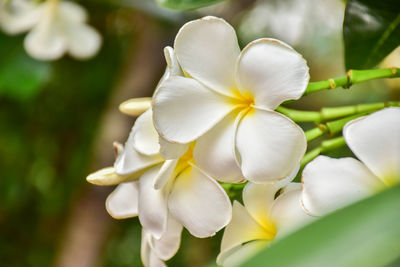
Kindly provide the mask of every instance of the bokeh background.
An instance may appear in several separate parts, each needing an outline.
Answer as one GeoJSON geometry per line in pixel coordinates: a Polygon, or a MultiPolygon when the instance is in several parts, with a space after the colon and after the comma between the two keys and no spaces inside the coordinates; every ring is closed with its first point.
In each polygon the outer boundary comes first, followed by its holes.
{"type": "MultiPolygon", "coordinates": [[[[124,142],[135,119],[117,112],[119,103],[131,97],[150,96],[165,68],[162,48],[171,45],[179,28],[187,21],[207,15],[216,15],[224,18],[235,27],[242,47],[258,37],[273,37],[289,43],[307,59],[313,81],[344,75],[342,31],[344,4],[341,0],[231,0],[217,5],[188,12],[173,11],[159,6],[151,0],[87,0],[78,2],[89,11],[91,24],[101,32],[104,42],[98,55],[87,61],[77,61],[67,56],[55,62],[39,62],[28,57],[23,48],[23,36],[10,36],[0,33],[0,266],[61,266],[65,267],[102,266],[117,267],[140,266],[140,227],[137,218],[118,221],[109,217],[104,208],[104,201],[113,188],[93,186],[85,181],[86,176],[95,170],[112,165],[114,160],[112,141],[124,142]]],[[[349,90],[338,89],[314,94],[292,104],[296,109],[317,110],[321,107],[392,100],[400,100],[398,79],[390,82],[376,81],[353,87],[349,90]]],[[[219,249],[220,233],[209,239],[196,239],[184,231],[180,251],[167,265],[172,266],[212,266],[219,249]]],[[[391,66],[400,53],[399,49],[390,55],[383,64],[391,66]]],[[[349,155],[349,151],[345,148],[333,153],[337,155],[349,155]]],[[[304,124],[303,128],[307,129],[313,125],[304,124]]]]}

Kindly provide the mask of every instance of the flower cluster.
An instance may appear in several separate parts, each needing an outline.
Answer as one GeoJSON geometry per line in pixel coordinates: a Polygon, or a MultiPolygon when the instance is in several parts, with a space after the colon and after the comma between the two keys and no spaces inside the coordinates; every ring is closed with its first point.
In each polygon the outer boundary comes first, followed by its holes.
{"type": "Polygon", "coordinates": [[[309,75],[306,61],[288,45],[278,40],[264,38],[252,42],[240,51],[234,29],[222,19],[210,16],[184,24],[176,36],[174,48],[168,47],[164,50],[168,67],[153,96],[151,108],[137,100],[132,102],[134,115],[143,107],[143,113],[138,117],[124,146],[116,143],[117,157],[113,167],[103,169],[88,176],[88,182],[100,185],[118,185],[106,200],[106,208],[110,215],[119,219],[138,216],[143,229],[141,258],[145,266],[161,266],[177,252],[183,227],[196,237],[203,238],[212,236],[226,226],[217,263],[224,266],[236,266],[262,248],[313,220],[317,216],[321,216],[350,202],[400,181],[400,108],[386,109],[350,123],[345,127],[344,135],[351,149],[364,163],[351,159],[332,159],[321,156],[317,158],[306,167],[303,174],[303,185],[292,182],[297,173],[307,145],[305,135],[301,128],[288,118],[275,110],[283,101],[299,99],[308,85],[309,75]],[[243,192],[243,205],[236,201],[232,204],[220,183],[246,183],[243,192]],[[382,143],[370,141],[378,138],[382,143]],[[387,152],[391,158],[387,160],[387,152]]]}
{"type": "Polygon", "coordinates": [[[82,7],[75,3],[70,1],[48,0],[40,3],[29,0],[0,0],[0,28],[5,32],[13,35],[29,31],[24,42],[25,49],[31,57],[41,60],[56,60],[68,53],[75,58],[80,59],[86,59],[91,57],[97,53],[101,44],[101,37],[97,31],[86,24],[88,14],[82,7]]]}

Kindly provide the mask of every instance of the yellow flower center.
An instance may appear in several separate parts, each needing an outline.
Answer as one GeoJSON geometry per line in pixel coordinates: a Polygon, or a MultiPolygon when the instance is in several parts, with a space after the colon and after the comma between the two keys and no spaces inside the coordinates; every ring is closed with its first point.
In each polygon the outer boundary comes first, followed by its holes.
{"type": "Polygon", "coordinates": [[[189,147],[185,154],[180,157],[174,171],[174,177],[176,177],[183,171],[190,166],[189,162],[194,162],[193,157],[193,152],[195,144],[195,142],[192,142],[189,147]]]}

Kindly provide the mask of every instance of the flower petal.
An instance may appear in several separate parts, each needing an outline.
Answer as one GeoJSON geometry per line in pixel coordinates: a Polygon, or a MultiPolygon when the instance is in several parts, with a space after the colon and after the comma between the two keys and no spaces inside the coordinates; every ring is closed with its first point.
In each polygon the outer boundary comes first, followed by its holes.
{"type": "Polygon", "coordinates": [[[203,173],[196,166],[192,166],[185,169],[176,179],[171,191],[168,201],[168,206],[171,213],[175,218],[187,228],[192,235],[202,238],[212,236],[226,225],[227,225],[231,218],[232,207],[229,199],[222,187],[214,180],[203,173]]]}
{"type": "Polygon", "coordinates": [[[184,75],[180,66],[177,60],[175,52],[173,48],[169,46],[168,46],[164,48],[164,54],[167,64],[168,75],[165,77],[168,78],[171,76],[184,76],[184,75]]]}
{"type": "Polygon", "coordinates": [[[221,182],[239,183],[244,181],[244,177],[236,160],[235,149],[235,138],[238,121],[237,117],[237,112],[232,112],[209,131],[198,139],[194,148],[193,156],[195,161],[198,166],[212,177],[221,182]]]}
{"type": "Polygon", "coordinates": [[[155,178],[154,183],[154,188],[157,190],[161,189],[168,181],[171,177],[172,178],[173,173],[178,162],[178,160],[166,160],[163,164],[160,170],[155,178]]]}
{"type": "Polygon", "coordinates": [[[18,34],[29,30],[37,24],[43,12],[43,5],[36,5],[30,1],[20,0],[15,0],[4,3],[6,1],[1,2],[2,7],[0,9],[0,26],[5,33],[9,34],[18,34]]]}
{"type": "Polygon", "coordinates": [[[166,229],[160,239],[150,238],[150,245],[155,253],[159,258],[163,260],[167,260],[174,256],[177,252],[180,246],[181,234],[183,226],[171,216],[168,216],[167,224],[166,229]]]}
{"type": "Polygon", "coordinates": [[[192,142],[210,129],[231,111],[235,106],[230,104],[226,97],[212,91],[202,85],[194,79],[175,76],[164,81],[153,97],[153,103],[154,125],[160,135],[168,141],[175,143],[180,143],[184,144],[192,142]]]}
{"type": "Polygon", "coordinates": [[[138,216],[138,205],[139,191],[139,187],[137,182],[130,182],[128,183],[123,183],[117,186],[111,194],[107,197],[106,202],[106,210],[113,218],[118,219],[123,219],[138,216]]]}
{"type": "Polygon", "coordinates": [[[278,113],[272,111],[262,110],[256,108],[245,116],[239,124],[236,139],[236,145],[240,158],[242,171],[245,177],[250,181],[257,183],[267,183],[276,180],[285,179],[298,165],[305,152],[307,143],[304,133],[300,127],[288,118],[278,113]]]}
{"type": "Polygon", "coordinates": [[[154,180],[160,170],[161,166],[157,166],[150,169],[140,178],[139,183],[139,219],[143,227],[145,228],[157,239],[161,237],[166,228],[168,212],[167,209],[167,202],[168,188],[157,190],[153,188],[154,180]]]}
{"type": "Polygon", "coordinates": [[[179,62],[182,67],[188,74],[208,87],[223,94],[231,95],[231,89],[235,88],[234,71],[234,66],[240,51],[235,31],[225,20],[218,18],[209,16],[204,18],[188,22],[182,27],[176,37],[174,47],[179,62]]]}
{"type": "Polygon", "coordinates": [[[65,38],[51,17],[45,16],[38,23],[33,29],[29,32],[24,41],[24,46],[27,53],[32,57],[39,60],[55,60],[61,57],[65,52],[67,47],[67,43],[65,38]]]}
{"type": "Polygon", "coordinates": [[[249,259],[260,251],[268,246],[270,242],[263,240],[252,241],[247,243],[243,245],[240,245],[224,253],[220,253],[217,258],[217,264],[226,267],[233,267],[240,266],[248,259],[249,259]]]}
{"type": "Polygon", "coordinates": [[[226,227],[223,236],[221,243],[221,251],[218,257],[217,261],[221,263],[224,259],[226,254],[230,254],[230,250],[231,250],[238,246],[253,240],[262,240],[267,241],[273,239],[273,234],[269,232],[259,224],[254,219],[245,208],[238,202],[234,200],[233,206],[232,219],[226,227]]]}
{"type": "Polygon", "coordinates": [[[133,127],[125,144],[124,150],[119,154],[114,164],[114,168],[116,173],[120,175],[124,175],[137,173],[140,176],[147,169],[155,165],[164,161],[164,159],[159,155],[148,156],[140,153],[134,148],[133,144],[133,140],[135,132],[133,127]]]}
{"type": "Polygon", "coordinates": [[[153,250],[150,245],[150,241],[152,237],[152,235],[147,231],[143,227],[142,231],[141,248],[141,259],[144,266],[149,267],[166,267],[166,265],[156,254],[153,250]]]}
{"type": "Polygon", "coordinates": [[[308,84],[309,78],[309,69],[304,58],[288,45],[280,41],[273,39],[263,38],[252,42],[242,51],[237,64],[237,72],[236,76],[239,89],[243,95],[250,93],[254,96],[255,105],[273,110],[285,100],[295,99],[299,99],[304,92],[308,84]]]}
{"type": "Polygon", "coordinates": [[[183,155],[189,148],[190,144],[183,144],[173,143],[169,142],[160,136],[159,135],[160,152],[161,156],[166,159],[177,159],[183,155]]]}
{"type": "Polygon", "coordinates": [[[317,216],[321,216],[368,196],[378,191],[384,187],[383,182],[371,172],[360,162],[352,158],[346,158],[336,159],[323,156],[318,156],[305,167],[302,178],[303,186],[303,191],[301,200],[305,211],[311,215],[317,216]]]}
{"type": "Polygon", "coordinates": [[[280,194],[274,202],[271,208],[269,220],[273,222],[277,230],[277,234],[275,238],[280,238],[300,228],[306,224],[312,221],[313,217],[309,216],[303,209],[301,205],[301,183],[292,183],[287,187],[292,187],[280,194]]]}
{"type": "Polygon", "coordinates": [[[251,216],[256,221],[265,228],[268,228],[268,216],[269,210],[275,198],[276,193],[280,188],[277,183],[265,184],[256,184],[249,182],[243,190],[243,202],[246,209],[251,216]]]}
{"type": "Polygon", "coordinates": [[[120,112],[130,116],[136,117],[141,115],[142,114],[147,110],[151,108],[151,97],[143,97],[141,98],[135,98],[129,99],[120,104],[119,107],[120,112]]]}
{"type": "Polygon", "coordinates": [[[87,59],[92,57],[99,51],[102,41],[100,34],[92,27],[82,23],[73,22],[68,28],[68,33],[67,31],[68,39],[68,47],[70,55],[77,59],[87,59]]]}
{"type": "Polygon", "coordinates": [[[158,134],[153,125],[152,115],[152,111],[153,110],[149,109],[146,111],[136,119],[135,123],[132,129],[133,135],[132,144],[135,149],[139,152],[145,155],[155,155],[159,154],[160,148],[159,142],[159,138],[158,134]]]}
{"type": "Polygon", "coordinates": [[[387,108],[364,117],[350,122],[344,127],[343,132],[346,142],[357,157],[376,175],[389,185],[393,184],[400,183],[400,108],[387,108]]]}

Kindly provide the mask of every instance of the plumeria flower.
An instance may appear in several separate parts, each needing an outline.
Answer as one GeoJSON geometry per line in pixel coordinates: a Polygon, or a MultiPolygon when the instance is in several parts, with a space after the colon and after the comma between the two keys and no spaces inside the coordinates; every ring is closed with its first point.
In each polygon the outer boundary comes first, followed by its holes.
{"type": "MultiPolygon", "coordinates": [[[[164,261],[168,260],[174,256],[179,249],[182,229],[182,225],[178,223],[174,218],[168,217],[165,231],[161,236],[157,238],[144,228],[142,230],[141,253],[141,258],[144,266],[151,267],[157,267],[166,266],[164,261]]],[[[124,219],[138,216],[139,212],[139,182],[135,181],[134,182],[120,183],[108,197],[106,201],[106,209],[111,216],[117,219],[124,219]]],[[[112,176],[117,177],[118,175],[109,167],[107,171],[103,170],[92,175],[87,179],[93,183],[93,179],[107,181],[112,176]]]]}
{"type": "MultiPolygon", "coordinates": [[[[298,165],[306,149],[306,138],[301,128],[288,118],[273,110],[284,101],[291,99],[298,99],[303,93],[308,84],[309,76],[307,64],[300,54],[287,45],[277,40],[264,38],[251,42],[241,53],[234,29],[223,20],[215,17],[207,17],[186,23],[177,34],[174,45],[176,57],[186,77],[173,76],[163,82],[153,97],[154,125],[165,142],[187,145],[196,140],[193,155],[195,163],[213,177],[226,182],[241,182],[245,178],[257,184],[285,178],[298,165]]],[[[164,156],[168,157],[168,152],[164,156]]]]}
{"type": "Polygon", "coordinates": [[[18,33],[30,30],[24,41],[25,48],[28,54],[34,58],[41,60],[55,60],[68,53],[75,58],[80,59],[86,59],[91,57],[97,53],[101,44],[101,37],[97,31],[86,24],[87,18],[87,12],[80,6],[74,2],[55,0],[48,0],[39,4],[34,4],[24,0],[12,0],[10,5],[7,10],[7,15],[1,19],[1,23],[6,32],[13,33],[18,33]]]}
{"type": "MultiPolygon", "coordinates": [[[[159,238],[165,233],[167,226],[167,218],[171,216],[188,229],[191,234],[197,237],[206,237],[211,236],[221,229],[230,221],[232,209],[230,201],[224,190],[215,180],[205,173],[194,163],[192,155],[192,148],[190,148],[178,159],[165,160],[160,156],[158,135],[154,128],[152,121],[152,110],[150,109],[137,118],[123,150],[119,154],[113,168],[102,169],[105,179],[96,179],[91,176],[87,177],[90,182],[98,184],[106,184],[119,183],[138,179],[139,195],[138,208],[140,221],[144,228],[151,233],[154,237],[159,238]]],[[[114,205],[115,210],[120,208],[114,205]]],[[[108,210],[111,210],[109,205],[108,210]]]]}
{"type": "Polygon", "coordinates": [[[260,250],[268,246],[275,240],[282,237],[295,230],[312,220],[312,217],[307,215],[303,210],[300,203],[301,189],[301,185],[297,183],[289,183],[292,179],[294,175],[291,176],[279,182],[271,184],[256,184],[249,182],[245,187],[243,191],[243,198],[244,206],[235,200],[233,206],[233,213],[231,222],[226,227],[222,240],[221,247],[221,251],[217,259],[217,264],[225,266],[238,266],[260,250]],[[275,198],[277,192],[280,192],[279,196],[275,198]]]}
{"type": "Polygon", "coordinates": [[[371,195],[386,188],[400,183],[400,108],[393,107],[384,109],[367,116],[353,120],[344,127],[343,134],[347,144],[360,161],[353,158],[344,158],[336,159],[323,156],[319,156],[307,165],[303,172],[303,186],[302,201],[304,209],[310,214],[320,216],[371,195]]]}

